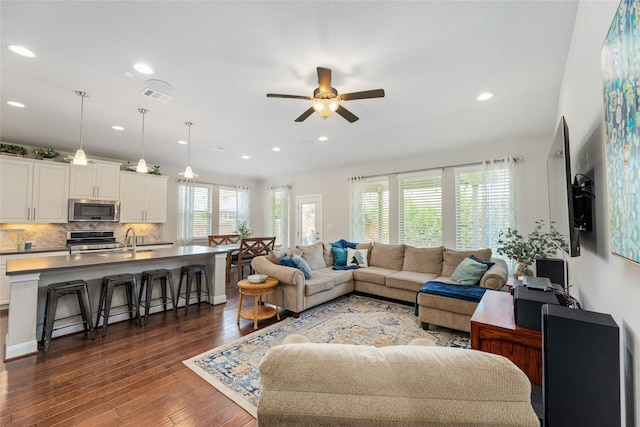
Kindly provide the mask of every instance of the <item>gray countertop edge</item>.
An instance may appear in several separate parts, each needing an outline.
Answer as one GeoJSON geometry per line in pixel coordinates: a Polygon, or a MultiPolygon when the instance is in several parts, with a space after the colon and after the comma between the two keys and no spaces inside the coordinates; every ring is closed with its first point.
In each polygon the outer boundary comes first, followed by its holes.
{"type": "Polygon", "coordinates": [[[185,256],[195,256],[210,255],[229,252],[227,249],[214,247],[192,245],[157,249],[150,251],[136,252],[136,254],[129,252],[116,252],[101,254],[90,254],[68,255],[13,259],[7,259],[7,275],[18,275],[48,272],[57,272],[76,268],[91,267],[102,267],[115,264],[132,263],[177,258],[185,256]]]}
{"type": "MultiPolygon", "coordinates": [[[[59,246],[41,247],[43,248],[36,247],[29,250],[18,251],[17,249],[1,250],[0,252],[0,256],[17,255],[23,255],[37,253],[57,252],[62,251],[69,251],[69,247],[65,245],[66,246],[59,246]]],[[[152,242],[139,243],[135,246],[140,247],[146,246],[167,245],[173,245],[174,243],[170,241],[154,241],[152,242]]]]}

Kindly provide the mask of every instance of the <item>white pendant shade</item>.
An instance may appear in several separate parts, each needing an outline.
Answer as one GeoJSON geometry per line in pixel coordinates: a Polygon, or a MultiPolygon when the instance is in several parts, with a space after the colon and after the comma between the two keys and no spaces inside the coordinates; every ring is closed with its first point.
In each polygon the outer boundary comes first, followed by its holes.
{"type": "Polygon", "coordinates": [[[75,165],[80,165],[85,166],[87,165],[87,161],[85,153],[83,149],[78,149],[75,154],[71,162],[75,165]]]}
{"type": "Polygon", "coordinates": [[[191,166],[187,166],[183,174],[184,177],[188,179],[190,179],[194,178],[194,175],[191,166]]]}
{"type": "Polygon", "coordinates": [[[190,143],[191,145],[190,136],[190,131],[191,125],[194,123],[190,122],[185,122],[185,123],[188,127],[188,137],[187,141],[188,155],[188,160],[187,165],[185,169],[185,171],[180,173],[185,179],[194,179],[192,178],[199,176],[196,174],[194,174],[192,169],[190,165],[190,143]]]}
{"type": "Polygon", "coordinates": [[[142,158],[141,158],[138,163],[137,167],[136,168],[136,172],[141,173],[147,173],[148,171],[147,164],[146,166],[146,161],[142,158]]]}

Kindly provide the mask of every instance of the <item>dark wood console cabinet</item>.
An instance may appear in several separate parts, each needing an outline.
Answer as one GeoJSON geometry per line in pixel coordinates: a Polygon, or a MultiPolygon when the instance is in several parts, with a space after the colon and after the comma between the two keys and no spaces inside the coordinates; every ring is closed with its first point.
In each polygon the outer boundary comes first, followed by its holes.
{"type": "Polygon", "coordinates": [[[471,344],[473,349],[505,356],[517,365],[527,376],[533,385],[542,385],[542,331],[520,327],[515,324],[513,298],[510,293],[491,290],[487,290],[474,313],[471,319],[471,344]]]}

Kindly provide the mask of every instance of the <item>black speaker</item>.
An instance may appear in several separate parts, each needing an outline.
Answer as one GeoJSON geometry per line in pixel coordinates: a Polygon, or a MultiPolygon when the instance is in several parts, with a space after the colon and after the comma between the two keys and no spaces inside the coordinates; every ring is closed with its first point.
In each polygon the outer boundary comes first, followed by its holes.
{"type": "Polygon", "coordinates": [[[619,327],[610,315],[582,310],[573,309],[560,305],[543,305],[542,310],[543,370],[542,391],[544,427],[586,427],[621,426],[620,390],[619,327]]]}
{"type": "Polygon", "coordinates": [[[565,277],[565,263],[563,259],[551,258],[536,258],[535,262],[536,268],[536,276],[549,278],[552,283],[561,285],[564,289],[566,284],[565,277]]]}
{"type": "Polygon", "coordinates": [[[558,304],[559,302],[554,292],[550,291],[532,290],[524,286],[516,286],[514,289],[514,317],[516,325],[522,327],[530,329],[541,330],[541,309],[544,304],[558,304]]]}

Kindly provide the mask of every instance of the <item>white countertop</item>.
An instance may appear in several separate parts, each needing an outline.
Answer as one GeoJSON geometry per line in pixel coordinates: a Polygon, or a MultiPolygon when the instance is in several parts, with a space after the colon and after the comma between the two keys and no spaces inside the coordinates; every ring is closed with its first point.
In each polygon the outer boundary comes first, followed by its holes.
{"type": "Polygon", "coordinates": [[[148,250],[143,248],[136,251],[111,252],[96,254],[83,254],[15,259],[7,259],[7,275],[38,273],[45,271],[55,271],[95,265],[104,265],[174,258],[185,256],[193,256],[228,252],[228,248],[220,247],[198,246],[178,246],[178,247],[155,249],[148,250]]]}

